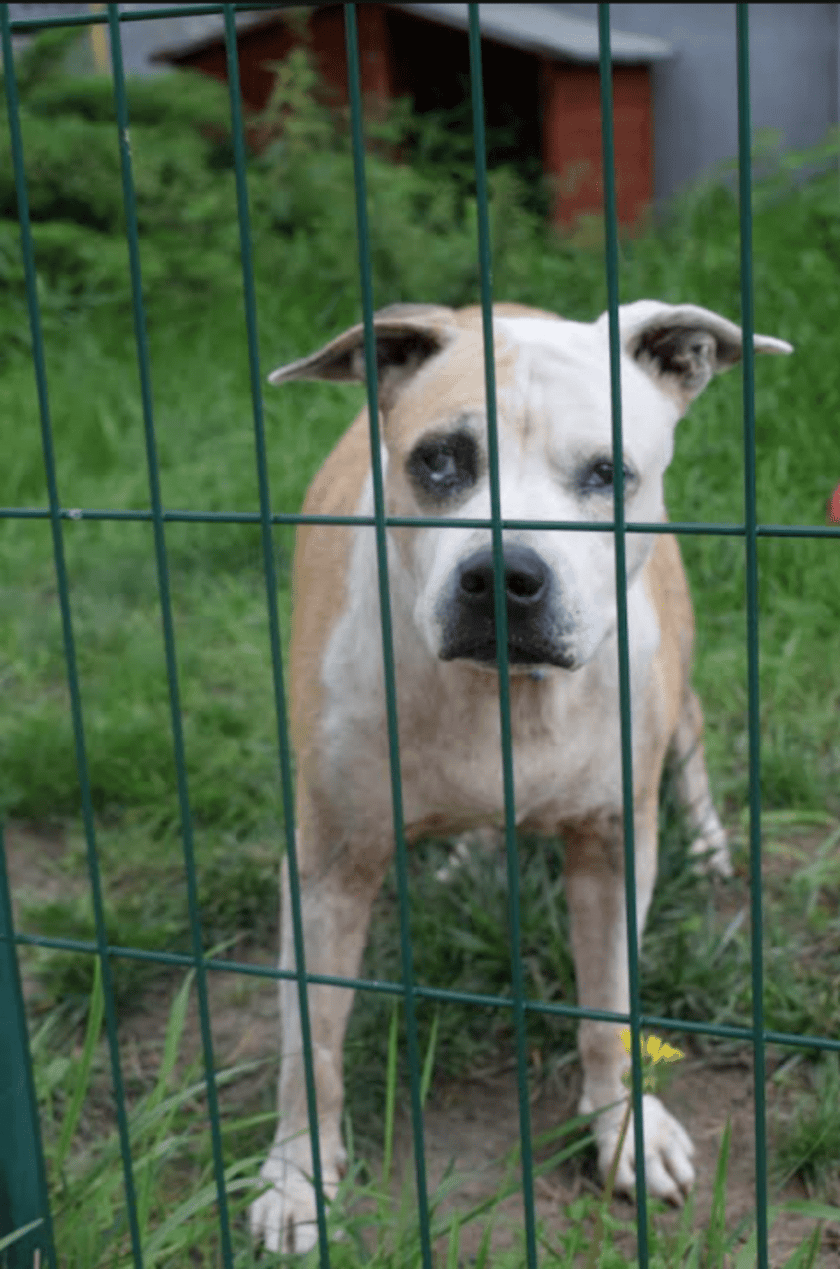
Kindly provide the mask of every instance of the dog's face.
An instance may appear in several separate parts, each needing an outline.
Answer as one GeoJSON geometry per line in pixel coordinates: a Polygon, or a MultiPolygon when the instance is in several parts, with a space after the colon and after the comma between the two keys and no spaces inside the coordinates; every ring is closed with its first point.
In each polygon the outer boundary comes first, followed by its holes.
{"type": "MultiPolygon", "coordinates": [[[[433,657],[496,670],[496,655],[491,530],[458,526],[458,522],[490,518],[491,499],[481,322],[466,323],[450,310],[399,305],[376,316],[377,348],[386,451],[385,482],[388,515],[443,518],[446,526],[391,529],[413,596],[415,623],[433,657]]],[[[494,321],[500,504],[504,520],[588,523],[613,519],[614,493],[608,323],[606,315],[589,325],[542,316],[497,316],[494,321]]],[[[740,329],[706,310],[643,301],[620,310],[623,459],[626,515],[631,520],[658,522],[664,518],[663,477],[672,455],[674,427],[687,406],[716,372],[736,363],[741,353],[740,329]]],[[[616,623],[614,539],[611,532],[520,527],[503,531],[509,663],[514,674],[549,665],[575,670],[588,662],[616,623]]],[[[361,378],[361,341],[358,327],[310,358],[273,374],[272,381],[302,377],[361,378]]],[[[628,582],[632,582],[652,550],[652,536],[630,532],[626,538],[628,582]]],[[[756,336],[757,350],[789,352],[784,342],[756,336]]]]}
{"type": "MultiPolygon", "coordinates": [[[[607,323],[591,325],[523,317],[497,319],[494,331],[501,514],[507,520],[594,522],[612,520],[614,481],[607,323]]],[[[392,514],[442,517],[453,522],[490,518],[490,481],[481,332],[465,332],[414,376],[395,400],[386,426],[388,510],[392,514]]],[[[518,528],[503,532],[509,661],[514,672],[548,664],[573,670],[586,663],[615,624],[615,573],[613,533],[606,532],[518,528]]],[[[491,535],[489,529],[443,527],[393,531],[415,591],[415,621],[431,653],[445,660],[464,659],[496,669],[496,653],[491,535]]],[[[663,515],[662,477],[670,458],[678,409],[633,362],[623,367],[624,475],[628,517],[659,522],[663,515]]],[[[630,578],[644,563],[652,544],[646,535],[627,536],[627,561],[630,578]]]]}

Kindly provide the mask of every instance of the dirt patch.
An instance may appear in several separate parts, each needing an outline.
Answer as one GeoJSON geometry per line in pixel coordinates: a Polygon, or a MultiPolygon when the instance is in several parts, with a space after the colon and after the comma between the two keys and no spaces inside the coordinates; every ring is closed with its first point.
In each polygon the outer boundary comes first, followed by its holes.
{"type": "MultiPolygon", "coordinates": [[[[519,1139],[519,1112],[514,1069],[511,1064],[456,1083],[437,1075],[425,1116],[425,1144],[429,1189],[434,1191],[449,1167],[466,1176],[450,1203],[463,1210],[497,1192],[505,1176],[504,1160],[519,1139]]],[[[750,1053],[746,1050],[720,1061],[688,1057],[675,1071],[664,1101],[688,1129],[697,1149],[696,1221],[701,1225],[708,1219],[718,1152],[727,1120],[733,1125],[726,1210],[729,1226],[752,1217],[755,1201],[753,1091],[750,1053]]],[[[238,1115],[270,1105],[276,1075],[277,1027],[276,985],[270,980],[237,974],[209,972],[207,979],[216,1068],[254,1061],[261,1065],[221,1093],[222,1108],[238,1115]]],[[[126,1090],[130,1098],[149,1089],[157,1071],[173,997],[183,980],[180,971],[155,983],[119,1023],[126,1090]]],[[[16,917],[29,898],[67,897],[69,883],[60,863],[65,843],[60,832],[47,834],[15,826],[7,835],[7,856],[16,917]]],[[[535,1181],[536,1216],[551,1234],[563,1230],[563,1209],[581,1193],[600,1193],[591,1155],[579,1156],[535,1181]]],[[[537,1074],[532,1082],[531,1109],[533,1136],[548,1132],[575,1114],[580,1081],[575,1067],[568,1065],[550,1076],[537,1074]]],[[[769,1264],[780,1267],[813,1228],[809,1219],[785,1213],[772,1225],[769,1264]]],[[[522,1226],[521,1198],[517,1193],[501,1204],[493,1243],[499,1248],[515,1243],[522,1226]]],[[[394,1184],[412,1175],[412,1146],[408,1107],[398,1110],[394,1184]]],[[[192,993],[181,1059],[187,1064],[201,1052],[196,996],[192,993]]],[[[840,1267],[840,1226],[826,1226],[818,1265],[840,1267]]],[[[476,1224],[461,1231],[463,1264],[477,1252],[481,1229],[476,1224]]],[[[97,1131],[102,1131],[109,1101],[107,1067],[103,1057],[97,1131]]],[[[236,957],[257,964],[271,964],[271,948],[237,948],[236,957]]],[[[769,1083],[768,1098],[771,1125],[787,1094],[769,1083]]],[[[793,1184],[770,1196],[773,1203],[806,1197],[801,1185],[793,1184]]],[[[634,1206],[617,1199],[612,1210],[619,1219],[632,1221],[634,1206]]],[[[34,979],[25,974],[26,994],[34,991],[34,979]]]]}
{"type": "MultiPolygon", "coordinates": [[[[31,899],[47,902],[67,895],[67,879],[62,863],[66,848],[66,834],[59,825],[50,831],[43,828],[35,830],[22,825],[10,824],[5,829],[6,860],[12,897],[14,921],[19,922],[22,906],[31,899]]],[[[84,882],[80,878],[79,891],[84,882]]]]}
{"type": "MultiPolygon", "coordinates": [[[[206,979],[216,1069],[252,1062],[262,1064],[260,1071],[238,1080],[234,1088],[221,1090],[221,1102],[242,1109],[275,1075],[278,1032],[277,997],[275,981],[238,973],[207,971],[206,979]]],[[[14,918],[17,928],[29,903],[43,904],[87,893],[88,883],[86,875],[69,877],[63,860],[68,841],[60,828],[47,832],[24,825],[11,825],[7,830],[5,844],[14,918]]],[[[130,1101],[149,1091],[156,1079],[173,1002],[184,981],[184,969],[163,970],[119,1020],[120,1050],[126,1094],[130,1101]]],[[[192,987],[178,1067],[181,1072],[194,1064],[202,1050],[197,991],[192,987]]],[[[94,1123],[89,1123],[91,1137],[108,1129],[111,1112],[107,1066],[104,1050],[95,1068],[100,1076],[93,1091],[94,1123]]],[[[23,947],[20,962],[24,996],[30,1009],[40,1011],[42,993],[30,948],[23,947]]],[[[253,948],[243,943],[222,953],[246,964],[271,966],[276,958],[271,948],[253,948]]]]}
{"type": "MultiPolygon", "coordinates": [[[[731,1228],[743,1219],[750,1223],[755,1205],[753,1081],[748,1056],[721,1065],[689,1059],[682,1063],[664,1099],[688,1130],[696,1147],[695,1163],[698,1179],[695,1194],[697,1226],[704,1225],[710,1213],[716,1164],[727,1119],[732,1125],[726,1217],[731,1228]]],[[[433,1191],[450,1165],[472,1176],[458,1190],[457,1205],[463,1209],[496,1192],[505,1177],[501,1162],[518,1140],[519,1112],[514,1069],[484,1081],[438,1087],[425,1118],[425,1140],[429,1187],[433,1191]]],[[[565,1222],[561,1210],[582,1193],[600,1194],[593,1157],[584,1154],[535,1181],[535,1213],[550,1234],[562,1231],[565,1222]]],[[[533,1098],[531,1108],[533,1135],[545,1133],[575,1114],[579,1079],[576,1072],[561,1089],[543,1086],[533,1098]]],[[[787,1213],[775,1221],[769,1239],[770,1265],[780,1267],[813,1228],[813,1220],[787,1213]]],[[[523,1224],[521,1195],[517,1194],[503,1202],[494,1244],[499,1248],[515,1243],[523,1224]]],[[[840,1226],[825,1228],[821,1265],[840,1265],[840,1226]]],[[[462,1230],[462,1244],[466,1262],[478,1251],[480,1228],[462,1230]]],[[[410,1170],[411,1132],[404,1114],[400,1143],[402,1168],[410,1170]]],[[[801,1185],[795,1183],[770,1196],[773,1203],[807,1197],[801,1185]]],[[[632,1221],[636,1210],[631,1201],[616,1199],[612,1211],[619,1220],[632,1221]]],[[[667,1224],[676,1224],[678,1215],[663,1217],[667,1224]]]]}

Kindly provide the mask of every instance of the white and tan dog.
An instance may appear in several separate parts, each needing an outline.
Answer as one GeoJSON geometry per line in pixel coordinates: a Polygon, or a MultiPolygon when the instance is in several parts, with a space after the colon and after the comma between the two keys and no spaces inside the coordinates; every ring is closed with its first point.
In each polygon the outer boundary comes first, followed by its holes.
{"type": "MultiPolygon", "coordinates": [[[[563,836],[572,943],[581,1006],[627,1013],[629,1003],[623,862],[614,549],[613,533],[534,530],[504,531],[516,822],[522,829],[563,836]]],[[[352,977],[358,974],[371,908],[394,848],[374,529],[302,525],[297,537],[291,658],[291,723],[297,758],[297,837],[307,969],[311,973],[352,977]]],[[[503,822],[503,794],[489,529],[391,527],[388,542],[405,823],[408,840],[503,822]]],[[[587,325],[508,303],[493,310],[502,516],[512,520],[605,521],[614,516],[607,314],[587,325]]],[[[490,514],[481,310],[397,304],[375,316],[387,513],[404,517],[488,518],[490,514]]],[[[711,800],[703,750],[701,708],[689,682],[694,619],[678,547],[672,535],[630,533],[626,536],[638,923],[643,928],[656,873],[658,792],[666,752],[676,753],[681,794],[696,837],[693,848],[721,873],[730,870],[725,835],[711,800]]],[[[629,520],[664,521],[663,475],[672,457],[674,426],[710,378],[741,359],[741,329],[705,308],[640,301],[620,308],[624,475],[629,520]]],[[[316,1242],[315,1201],[303,1071],[297,983],[280,982],[282,1047],[277,1138],[261,1174],[272,1185],[251,1207],[252,1231],[272,1250],[305,1250],[316,1242]]],[[[349,989],[309,986],[324,1193],[334,1195],[342,1170],[343,1039],[353,994],[349,989]]],[[[615,1025],[585,1020],[579,1029],[584,1111],[613,1106],[596,1121],[600,1167],[606,1171],[616,1146],[627,1059],[615,1025]]],[[[311,485],[303,510],[312,515],[372,514],[373,502],[367,413],[360,414],[311,485]]],[[[675,1200],[694,1182],[691,1139],[656,1097],[644,1096],[647,1185],[652,1194],[675,1200]]],[[[364,378],[363,331],[358,325],[312,355],[272,373],[271,383],[307,378],[356,382],[364,378]]],[[[283,880],[281,967],[295,967],[289,887],[283,880]]],[[[621,1157],[616,1186],[627,1191],[635,1184],[632,1130],[621,1157]]],[[[781,340],[756,335],[756,351],[785,354],[792,348],[781,340]]]]}

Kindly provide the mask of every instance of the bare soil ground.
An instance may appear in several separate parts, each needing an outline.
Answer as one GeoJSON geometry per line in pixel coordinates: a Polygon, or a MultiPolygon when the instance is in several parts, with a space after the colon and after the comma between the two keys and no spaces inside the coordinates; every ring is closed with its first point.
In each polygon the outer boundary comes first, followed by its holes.
{"type": "MultiPolygon", "coordinates": [[[[455,1202],[462,1209],[496,1193],[504,1177],[504,1158],[518,1141],[519,1117],[515,1072],[510,1063],[467,1080],[449,1081],[438,1071],[425,1116],[425,1145],[430,1189],[434,1188],[450,1165],[469,1176],[459,1188],[455,1202]]],[[[675,1069],[665,1100],[690,1133],[697,1149],[696,1221],[707,1220],[718,1153],[727,1120],[733,1124],[726,1211],[730,1226],[754,1211],[754,1133],[751,1056],[747,1049],[723,1060],[688,1058],[675,1069]]],[[[274,1081],[277,1026],[276,989],[271,981],[234,974],[211,973],[208,982],[217,1068],[257,1059],[270,1059],[259,1071],[222,1093],[222,1106],[241,1114],[264,1106],[274,1081]]],[[[158,981],[121,1021],[121,1049],[128,1092],[148,1089],[158,1065],[172,997],[182,979],[158,981]]],[[[41,900],[67,893],[67,879],[56,866],[63,850],[61,836],[12,826],[7,835],[6,846],[15,909],[35,893],[41,900]]],[[[598,1191],[593,1158],[583,1155],[536,1181],[536,1213],[550,1231],[562,1228],[563,1208],[581,1193],[598,1191]]],[[[579,1077],[573,1065],[550,1077],[535,1073],[530,1091],[533,1134],[545,1133],[575,1114],[579,1077]]],[[[777,1269],[813,1228],[810,1219],[788,1214],[777,1218],[770,1235],[770,1265],[777,1269]]],[[[499,1248],[514,1242],[522,1225],[521,1197],[516,1194],[501,1205],[494,1241],[499,1248]]],[[[395,1177],[410,1175],[412,1152],[408,1107],[398,1108],[395,1177]]],[[[826,1225],[818,1266],[840,1266],[840,1226],[826,1225]]],[[[194,992],[184,1046],[185,1062],[195,1056],[200,1046],[194,992]]],[[[269,965],[273,949],[237,948],[236,957],[269,965]]],[[[477,1251],[479,1231],[469,1226],[462,1234],[463,1264],[477,1251]]],[[[795,1182],[770,1196],[772,1202],[806,1198],[802,1185],[795,1182]]],[[[632,1220],[634,1209],[629,1201],[617,1199],[612,1209],[616,1218],[632,1220]]],[[[782,1108],[777,1087],[768,1083],[771,1136],[774,1113],[782,1108]]],[[[25,992],[32,999],[36,985],[23,957],[25,992]]]]}
{"type": "MultiPolygon", "coordinates": [[[[721,1138],[728,1119],[733,1123],[727,1194],[727,1216],[731,1226],[753,1214],[755,1200],[752,1077],[746,1053],[743,1060],[715,1068],[707,1061],[686,1061],[676,1075],[665,1099],[692,1136],[697,1152],[696,1220],[704,1224],[711,1208],[712,1189],[721,1138]]],[[[474,1172],[476,1178],[459,1190],[459,1204],[476,1203],[499,1187],[504,1173],[498,1161],[517,1140],[519,1120],[514,1071],[506,1076],[458,1087],[449,1086],[439,1092],[426,1117],[426,1150],[431,1184],[436,1183],[453,1157],[459,1170],[474,1172]]],[[[551,1231],[562,1227],[562,1209],[582,1192],[600,1193],[592,1157],[572,1161],[536,1181],[535,1205],[537,1218],[551,1231]]],[[[531,1102],[534,1133],[546,1132],[576,1113],[577,1078],[572,1078],[563,1095],[546,1087],[531,1102]]],[[[785,1214],[771,1228],[770,1264],[780,1267],[814,1226],[809,1219],[785,1214]]],[[[509,1223],[500,1222],[496,1242],[500,1246],[513,1242],[522,1223],[521,1197],[509,1198],[501,1207],[509,1223]]],[[[840,1226],[825,1232],[822,1265],[840,1265],[840,1226]]],[[[616,1199],[612,1211],[618,1219],[632,1220],[636,1209],[629,1200],[616,1199]]],[[[463,1245],[466,1253],[477,1251],[479,1231],[464,1230],[463,1245]]],[[[803,1188],[793,1183],[773,1201],[805,1198],[803,1188]]],[[[411,1133],[406,1133],[406,1150],[411,1133]]]]}

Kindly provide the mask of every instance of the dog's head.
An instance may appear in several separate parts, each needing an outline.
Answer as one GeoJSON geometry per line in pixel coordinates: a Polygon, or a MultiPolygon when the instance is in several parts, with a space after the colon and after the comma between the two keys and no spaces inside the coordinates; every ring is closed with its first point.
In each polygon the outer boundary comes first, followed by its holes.
{"type": "MultiPolygon", "coordinates": [[[[390,515],[442,517],[453,526],[391,529],[413,591],[415,621],[431,654],[443,660],[462,660],[493,669],[496,663],[492,549],[489,529],[456,527],[458,521],[490,518],[490,496],[483,346],[480,312],[422,305],[396,305],[375,315],[376,351],[384,443],[387,510],[390,515]]],[[[502,305],[493,312],[501,511],[504,520],[597,522],[613,519],[613,480],[608,314],[589,325],[502,305]]],[[[641,301],[620,307],[621,386],[625,507],[629,520],[656,522],[664,518],[663,475],[672,457],[674,425],[714,375],[735,365],[743,354],[741,329],[724,318],[697,306],[641,301]]],[[[503,532],[509,663],[513,672],[549,665],[572,669],[585,665],[616,624],[613,533],[523,527],[503,532]]],[[[363,327],[357,325],[314,354],[273,372],[271,383],[299,379],[362,381],[365,376],[363,327]]],[[[652,535],[630,533],[625,541],[630,584],[652,551],[652,535]]],[[[788,353],[793,349],[782,340],[755,335],[757,352],[788,353]]]]}

